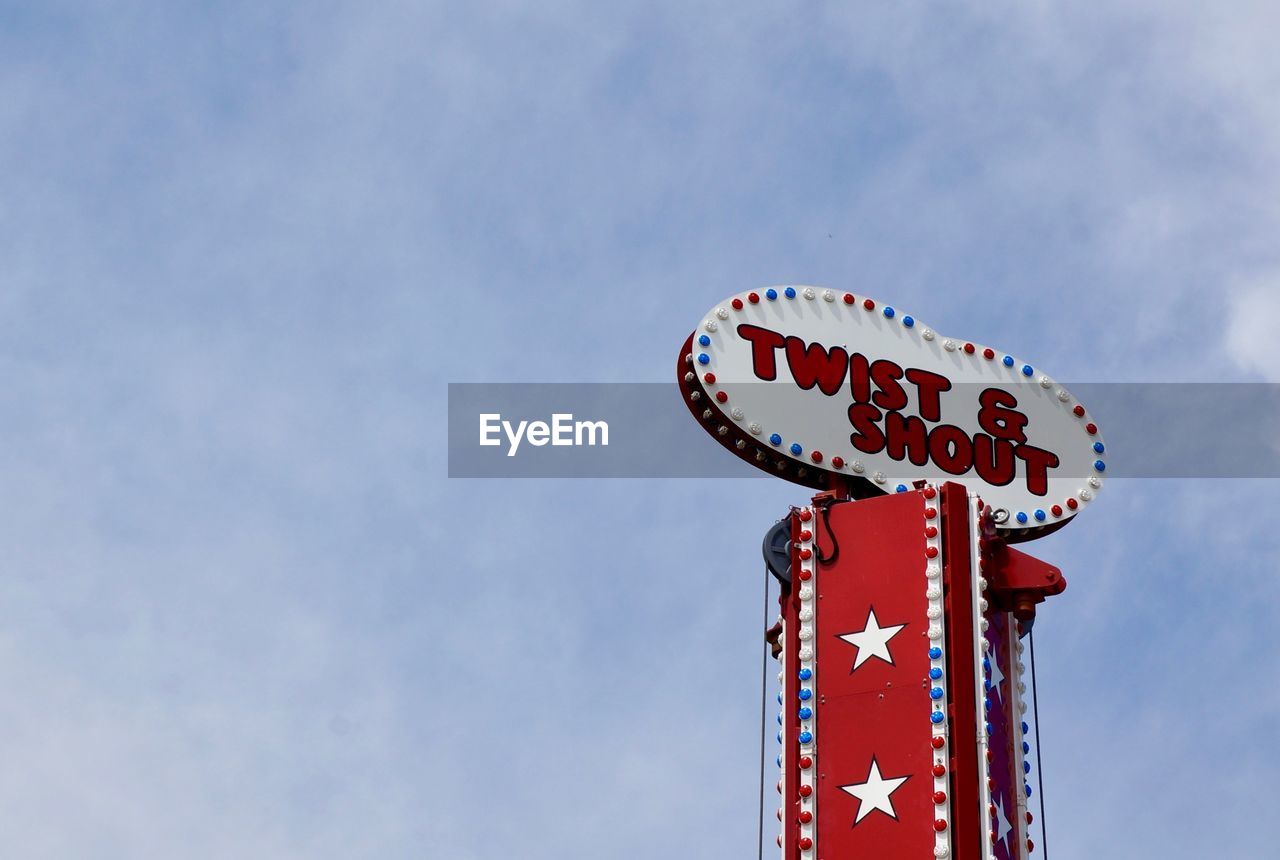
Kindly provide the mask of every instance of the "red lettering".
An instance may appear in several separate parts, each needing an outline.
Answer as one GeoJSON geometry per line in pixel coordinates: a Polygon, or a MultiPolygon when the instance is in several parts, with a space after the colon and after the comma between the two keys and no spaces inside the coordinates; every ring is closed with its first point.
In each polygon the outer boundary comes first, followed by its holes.
{"type": "Polygon", "coordinates": [[[929,437],[929,450],[934,464],[947,473],[954,475],[960,475],[969,471],[973,464],[973,442],[962,429],[953,425],[944,424],[934,428],[929,437]]]}
{"type": "Polygon", "coordinates": [[[752,344],[752,353],[753,369],[757,378],[768,381],[776,380],[776,366],[775,351],[784,345],[784,338],[780,333],[751,324],[740,324],[737,329],[738,335],[752,344]]]}
{"type": "Polygon", "coordinates": [[[845,349],[837,346],[828,350],[820,344],[815,342],[807,346],[801,338],[790,336],[786,338],[786,355],[791,374],[801,389],[810,390],[816,384],[823,393],[829,396],[836,394],[842,385],[848,367],[849,357],[845,349]]]}
{"type": "Polygon", "coordinates": [[[899,381],[903,378],[904,373],[901,367],[895,363],[886,359],[880,359],[871,364],[870,373],[879,390],[872,398],[872,402],[887,411],[899,410],[907,406],[907,396],[899,381]]]}
{"type": "Polygon", "coordinates": [[[849,377],[851,394],[854,401],[860,403],[867,403],[871,400],[869,361],[865,356],[859,353],[855,353],[850,356],[849,367],[849,377]]]}
{"type": "Polygon", "coordinates": [[[983,391],[979,397],[980,409],[977,416],[980,426],[993,437],[1023,443],[1028,440],[1024,429],[1030,420],[1024,414],[1013,409],[1018,402],[1015,396],[1001,389],[990,388],[983,391]]]}
{"type": "Polygon", "coordinates": [[[1041,496],[1046,495],[1048,490],[1047,479],[1048,469],[1055,468],[1059,465],[1060,461],[1055,453],[1025,444],[1016,447],[1015,452],[1017,456],[1026,462],[1026,482],[1028,491],[1034,495],[1041,496]]]}
{"type": "Polygon", "coordinates": [[[916,368],[906,370],[905,378],[916,387],[919,406],[918,410],[920,417],[927,421],[934,422],[941,421],[940,394],[952,388],[952,383],[945,376],[916,368]]]}
{"type": "Polygon", "coordinates": [[[908,459],[916,466],[924,466],[929,458],[928,432],[925,424],[920,418],[913,416],[905,416],[899,412],[888,412],[885,417],[885,423],[886,452],[888,456],[897,461],[908,459]]]}
{"type": "Polygon", "coordinates": [[[997,440],[986,434],[978,433],[973,438],[974,458],[974,468],[984,482],[997,486],[1004,486],[1012,482],[1015,476],[1016,468],[1013,443],[1006,440],[997,440]]]}
{"type": "Polygon", "coordinates": [[[850,442],[857,449],[868,454],[877,453],[885,448],[885,438],[877,423],[883,415],[875,406],[865,403],[854,403],[848,409],[848,418],[855,432],[850,435],[850,442]]]}

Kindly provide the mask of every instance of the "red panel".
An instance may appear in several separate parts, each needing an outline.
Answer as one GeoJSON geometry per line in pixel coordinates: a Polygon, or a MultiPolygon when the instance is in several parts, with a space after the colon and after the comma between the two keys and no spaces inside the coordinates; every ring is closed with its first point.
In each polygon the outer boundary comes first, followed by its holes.
{"type": "Polygon", "coordinates": [[[978,857],[981,846],[981,810],[977,746],[977,685],[974,650],[977,645],[977,632],[974,628],[974,602],[970,531],[976,514],[963,485],[948,483],[942,487],[943,546],[946,617],[946,635],[950,657],[947,666],[951,736],[951,787],[953,818],[952,845],[956,858],[978,857]]]}
{"type": "Polygon", "coordinates": [[[1016,709],[1018,676],[1014,652],[1017,646],[1016,622],[1008,612],[994,611],[988,614],[989,624],[985,637],[990,644],[987,656],[987,665],[991,666],[990,677],[988,724],[990,732],[990,751],[991,805],[987,819],[990,823],[988,838],[992,843],[994,860],[1020,860],[1025,857],[1025,795],[1021,748],[1023,741],[1022,718],[1016,709]]]}
{"type": "Polygon", "coordinates": [[[815,531],[824,558],[832,555],[838,542],[838,556],[832,564],[819,564],[816,572],[817,736],[817,860],[873,857],[888,860],[933,856],[935,811],[930,687],[924,500],[918,491],[855,502],[836,504],[830,508],[830,531],[821,523],[815,531]]]}
{"type": "MultiPolygon", "coordinates": [[[[798,617],[799,605],[796,575],[802,564],[794,549],[791,558],[792,581],[790,589],[785,589],[781,597],[785,647],[781,662],[783,669],[783,702],[787,705],[781,709],[785,722],[782,730],[784,734],[783,765],[779,807],[781,811],[784,839],[784,860],[798,860],[800,853],[798,846],[799,831],[798,816],[800,809],[798,792],[800,772],[798,736],[800,725],[796,708],[790,705],[796,702],[799,686],[798,674],[800,665],[796,635],[799,625],[798,617]]],[[[794,511],[791,516],[791,536],[794,547],[798,542],[801,522],[794,511]]]]}

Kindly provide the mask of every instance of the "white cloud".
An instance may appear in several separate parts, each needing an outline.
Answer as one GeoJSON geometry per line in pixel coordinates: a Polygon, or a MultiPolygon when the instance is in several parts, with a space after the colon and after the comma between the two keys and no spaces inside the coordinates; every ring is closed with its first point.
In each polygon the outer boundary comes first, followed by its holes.
{"type": "Polygon", "coordinates": [[[1255,280],[1234,290],[1230,297],[1230,318],[1226,333],[1228,351],[1233,359],[1242,367],[1270,381],[1280,381],[1280,338],[1276,335],[1280,326],[1280,274],[1272,274],[1255,280]]]}

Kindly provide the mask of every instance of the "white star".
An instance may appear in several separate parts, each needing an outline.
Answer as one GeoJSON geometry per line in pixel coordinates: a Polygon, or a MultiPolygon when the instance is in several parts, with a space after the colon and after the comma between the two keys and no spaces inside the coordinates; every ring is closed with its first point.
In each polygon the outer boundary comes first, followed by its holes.
{"type": "Polygon", "coordinates": [[[864,783],[840,786],[841,790],[859,799],[860,805],[854,824],[858,824],[871,812],[878,809],[897,821],[896,813],[890,797],[909,777],[886,779],[882,777],[877,762],[873,756],[867,779],[864,783]]]}
{"type": "Polygon", "coordinates": [[[997,698],[1002,701],[1002,695],[1000,689],[1005,677],[1001,671],[999,665],[999,661],[996,655],[992,654],[990,658],[992,667],[991,672],[991,680],[992,686],[997,698]]]}
{"type": "Polygon", "coordinates": [[[840,635],[839,638],[852,645],[858,650],[851,672],[857,669],[873,656],[893,665],[894,663],[888,646],[888,641],[904,628],[905,624],[881,627],[872,607],[869,611],[868,619],[863,630],[859,632],[840,635]]]}
{"type": "Polygon", "coordinates": [[[996,799],[997,821],[997,842],[1004,842],[1012,827],[1006,816],[1003,806],[1003,797],[996,799]]]}

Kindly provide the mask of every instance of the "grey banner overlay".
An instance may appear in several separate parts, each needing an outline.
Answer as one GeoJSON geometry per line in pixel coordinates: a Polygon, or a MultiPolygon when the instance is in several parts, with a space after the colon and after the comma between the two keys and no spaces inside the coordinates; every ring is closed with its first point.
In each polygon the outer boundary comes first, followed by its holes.
{"type": "MultiPolygon", "coordinates": [[[[675,383],[449,383],[448,388],[448,475],[453,478],[604,478],[653,477],[736,478],[766,475],[720,447],[691,416],[675,383]],[[572,415],[575,421],[608,422],[608,445],[589,445],[589,429],[581,431],[582,445],[532,445],[522,439],[513,457],[504,430],[497,430],[498,445],[480,446],[480,415],[497,414],[514,426],[522,421],[551,423],[554,413],[572,415]]],[[[1259,383],[1094,383],[1066,385],[1078,401],[1087,405],[1106,438],[1107,478],[1280,478],[1280,385],[1259,383]]],[[[944,478],[943,473],[912,469],[922,478],[944,478]]],[[[571,424],[561,434],[562,440],[574,436],[571,424]]]]}

